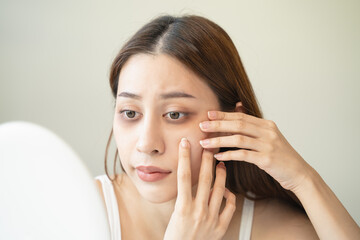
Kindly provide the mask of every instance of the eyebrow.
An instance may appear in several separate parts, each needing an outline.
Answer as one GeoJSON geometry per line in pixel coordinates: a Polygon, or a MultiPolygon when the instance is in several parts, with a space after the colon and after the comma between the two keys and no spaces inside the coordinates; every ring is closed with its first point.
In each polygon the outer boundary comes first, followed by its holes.
{"type": "MultiPolygon", "coordinates": [[[[180,92],[176,91],[175,92],[171,92],[159,95],[161,99],[180,98],[192,98],[196,99],[197,98],[192,95],[188,94],[184,92],[180,92]]],[[[127,92],[120,92],[122,93],[118,94],[118,97],[123,97],[132,98],[137,100],[141,100],[142,98],[142,97],[133,93],[127,92]]]]}

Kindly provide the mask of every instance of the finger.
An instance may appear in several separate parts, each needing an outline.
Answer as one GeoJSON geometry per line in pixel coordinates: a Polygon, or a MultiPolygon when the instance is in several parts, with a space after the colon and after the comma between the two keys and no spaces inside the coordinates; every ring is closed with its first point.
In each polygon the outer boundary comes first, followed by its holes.
{"type": "Polygon", "coordinates": [[[262,136],[263,132],[263,128],[261,126],[255,125],[255,124],[242,119],[235,119],[231,121],[218,120],[206,121],[200,123],[199,125],[202,131],[207,132],[220,132],[239,133],[247,136],[252,137],[258,138],[262,136]]]}
{"type": "Polygon", "coordinates": [[[199,174],[199,178],[197,191],[196,196],[196,204],[200,204],[201,205],[207,209],[212,181],[213,177],[213,161],[214,163],[213,153],[205,149],[204,148],[202,156],[202,160],[199,174]]]}
{"type": "Polygon", "coordinates": [[[264,144],[260,139],[256,139],[242,135],[238,135],[226,136],[218,137],[201,140],[200,143],[201,144],[203,148],[212,148],[229,147],[233,147],[249,149],[257,151],[260,151],[264,149],[264,144]]]}
{"type": "Polygon", "coordinates": [[[222,229],[227,229],[234,213],[236,209],[236,198],[234,194],[232,193],[227,189],[225,189],[225,193],[224,196],[226,200],[226,204],[225,207],[219,217],[219,227],[222,229]]]}
{"type": "Polygon", "coordinates": [[[190,145],[189,141],[185,138],[182,138],[180,143],[179,146],[179,157],[178,161],[177,178],[178,194],[176,203],[178,204],[182,204],[182,206],[184,206],[189,203],[190,203],[192,199],[191,188],[191,177],[190,156],[190,145]]]}
{"type": "Polygon", "coordinates": [[[234,112],[214,111],[208,111],[208,118],[211,120],[227,120],[225,121],[232,120],[238,120],[242,119],[247,121],[248,122],[258,125],[263,125],[263,122],[267,120],[265,119],[254,116],[241,112],[234,112]]]}
{"type": "Polygon", "coordinates": [[[239,161],[243,161],[255,164],[259,166],[259,165],[264,159],[263,155],[261,153],[249,150],[240,149],[240,150],[227,151],[215,154],[214,157],[220,161],[234,160],[239,161]]]}
{"type": "Polygon", "coordinates": [[[225,163],[221,162],[217,165],[216,170],[216,179],[214,184],[214,188],[213,188],[209,206],[209,215],[213,218],[217,218],[218,214],[219,216],[219,211],[225,192],[226,173],[226,169],[224,164],[225,163]]]}

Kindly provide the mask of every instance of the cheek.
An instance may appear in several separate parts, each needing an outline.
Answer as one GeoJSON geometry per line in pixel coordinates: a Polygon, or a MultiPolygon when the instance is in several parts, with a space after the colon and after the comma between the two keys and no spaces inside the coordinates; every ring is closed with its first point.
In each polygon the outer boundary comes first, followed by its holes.
{"type": "Polygon", "coordinates": [[[201,167],[203,149],[199,142],[201,140],[208,138],[213,137],[213,133],[207,133],[203,132],[195,123],[195,127],[190,128],[185,130],[182,135],[178,140],[180,142],[181,137],[186,137],[189,141],[191,145],[191,167],[192,185],[197,184],[199,176],[200,167],[201,167]]]}

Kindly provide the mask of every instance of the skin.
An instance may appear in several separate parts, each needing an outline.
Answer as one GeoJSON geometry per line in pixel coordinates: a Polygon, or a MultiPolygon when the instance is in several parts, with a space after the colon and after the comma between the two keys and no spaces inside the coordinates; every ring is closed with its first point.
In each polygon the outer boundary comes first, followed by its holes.
{"type": "MultiPolygon", "coordinates": [[[[360,228],[352,218],[338,199],[328,186],[316,171],[294,150],[281,133],[273,121],[258,118],[242,113],[230,113],[214,111],[214,115],[208,117],[212,120],[201,124],[209,125],[206,128],[202,127],[206,132],[233,132],[232,136],[220,137],[209,139],[208,144],[202,144],[206,148],[212,148],[228,146],[234,146],[240,148],[245,148],[250,150],[240,150],[228,151],[217,157],[218,160],[245,161],[256,165],[264,170],[280,183],[282,187],[295,193],[295,194],[301,202],[318,236],[322,239],[360,239],[360,228]]],[[[291,225],[290,228],[283,228],[284,232],[278,230],[279,236],[287,234],[291,235],[293,229],[299,231],[305,229],[293,227],[302,220],[298,217],[295,225],[291,225]]],[[[311,230],[301,233],[296,236],[316,236],[315,234],[310,234],[311,230]]],[[[288,223],[284,222],[284,225],[276,225],[285,227],[288,223]]],[[[271,233],[277,232],[272,230],[271,233]]],[[[289,221],[294,220],[290,218],[289,221]]]]}
{"type": "Polygon", "coordinates": [[[201,139],[218,135],[204,132],[199,129],[199,122],[206,120],[207,112],[212,109],[220,109],[215,95],[206,84],[199,79],[176,60],[164,55],[157,56],[145,55],[134,55],[124,66],[119,76],[118,95],[123,92],[134,93],[141,96],[143,100],[137,100],[127,97],[117,97],[113,126],[114,134],[123,167],[143,198],[153,203],[163,203],[174,199],[177,195],[176,186],[177,182],[178,146],[179,140],[186,136],[193,146],[191,153],[192,185],[196,184],[201,162],[201,154],[203,149],[199,143],[201,139]],[[137,176],[135,168],[141,165],[153,165],[172,172],[165,180],[154,183],[145,183],[137,176]],[[163,100],[158,97],[162,94],[174,91],[180,91],[191,95],[196,98],[174,98],[163,100]],[[185,112],[187,116],[182,113],[174,118],[179,119],[171,119],[170,112],[185,112]],[[135,111],[127,114],[136,114],[129,117],[123,110],[135,111]]]}
{"type": "MultiPolygon", "coordinates": [[[[214,109],[220,109],[216,96],[206,84],[176,60],[163,55],[156,56],[146,55],[135,55],[130,58],[123,68],[119,77],[118,94],[125,92],[134,93],[141,96],[141,100],[124,97],[118,97],[116,101],[113,129],[121,162],[127,174],[121,177],[120,183],[126,187],[119,187],[120,197],[133,196],[130,200],[135,209],[141,209],[142,218],[136,220],[137,224],[143,222],[144,216],[158,216],[152,220],[152,225],[164,232],[174,209],[177,193],[178,144],[182,137],[187,137],[192,146],[191,153],[191,168],[193,192],[195,195],[201,161],[201,156],[203,149],[199,143],[201,139],[213,136],[217,136],[220,134],[204,133],[199,127],[199,122],[207,119],[207,111],[214,109]],[[141,165],[153,165],[173,172],[163,180],[153,183],[143,182],[137,175],[135,167],[141,165]],[[159,98],[159,95],[173,91],[181,91],[191,95],[196,98],[174,98],[163,100],[159,98]],[[172,119],[169,113],[173,111],[188,113],[187,117],[182,113],[177,119],[172,119]],[[131,110],[137,112],[133,119],[129,119],[122,110],[131,110]],[[129,189],[129,192],[123,193],[124,189],[129,189]],[[135,205],[134,199],[138,200],[135,205]]],[[[128,199],[121,199],[125,202],[121,206],[125,205],[128,199]]],[[[137,214],[132,214],[135,219],[137,214]]],[[[121,216],[124,212],[119,211],[121,216]]]]}
{"type": "Polygon", "coordinates": [[[221,112],[215,95],[204,82],[174,58],[162,54],[154,55],[139,54],[131,57],[122,69],[119,79],[118,93],[128,92],[140,95],[142,99],[135,99],[127,97],[117,97],[113,128],[121,162],[127,174],[117,176],[115,191],[118,202],[123,239],[238,239],[243,197],[234,195],[225,188],[226,170],[218,165],[216,169],[217,176],[213,186],[211,183],[214,158],[213,154],[218,152],[219,147],[234,147],[250,149],[244,150],[228,151],[217,159],[224,161],[246,161],[257,165],[271,175],[285,188],[294,192],[302,203],[309,217],[280,200],[270,199],[256,201],[252,233],[252,239],[343,239],[353,239],[359,236],[359,228],[336,197],[321,178],[288,143],[273,121],[257,118],[243,113],[241,103],[237,103],[234,113],[221,112]],[[143,182],[137,175],[135,167],[141,165],[153,165],[171,171],[170,175],[159,181],[151,183],[143,182]],[[173,91],[182,91],[196,98],[174,98],[165,100],[159,99],[160,95],[173,91]],[[186,112],[191,114],[175,120],[171,119],[169,112],[186,112]],[[180,141],[184,136],[188,139],[186,146],[182,147],[180,141]],[[131,110],[134,115],[126,116],[124,110],[131,110]],[[208,144],[198,142],[206,139],[210,140],[208,144]]]}

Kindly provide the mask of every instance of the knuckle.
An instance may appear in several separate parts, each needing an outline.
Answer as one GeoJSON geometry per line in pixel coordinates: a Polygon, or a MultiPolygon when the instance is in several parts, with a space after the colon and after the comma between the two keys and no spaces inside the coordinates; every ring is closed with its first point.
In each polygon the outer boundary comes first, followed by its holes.
{"type": "Polygon", "coordinates": [[[193,221],[193,223],[192,227],[195,232],[199,231],[200,228],[201,230],[201,224],[202,226],[201,222],[202,221],[200,221],[196,218],[194,218],[193,221]]]}
{"type": "Polygon", "coordinates": [[[271,140],[275,140],[277,137],[278,136],[276,132],[272,130],[271,131],[270,130],[268,134],[270,139],[271,140]]]}
{"type": "Polygon", "coordinates": [[[277,127],[275,122],[271,120],[267,120],[268,127],[272,129],[276,129],[277,127]]]}
{"type": "Polygon", "coordinates": [[[245,121],[241,119],[236,122],[237,123],[237,127],[236,125],[237,129],[241,129],[245,128],[246,123],[245,122],[245,121]]]}
{"type": "Polygon", "coordinates": [[[176,205],[175,208],[177,215],[181,217],[184,217],[188,215],[188,207],[187,209],[186,205],[176,205]]]}
{"type": "Polygon", "coordinates": [[[206,212],[207,212],[204,206],[202,205],[201,205],[196,208],[196,212],[194,214],[194,218],[195,222],[199,222],[198,223],[202,222],[206,220],[206,214],[207,216],[206,212]]]}
{"type": "Polygon", "coordinates": [[[248,152],[245,150],[239,150],[239,153],[241,158],[246,159],[248,156],[248,152]]]}
{"type": "Polygon", "coordinates": [[[236,210],[236,206],[235,203],[230,201],[228,204],[228,206],[232,213],[233,212],[236,210]]]}
{"type": "Polygon", "coordinates": [[[223,119],[221,120],[226,119],[226,114],[225,113],[220,111],[221,112],[217,112],[219,119],[223,119]]]}
{"type": "Polygon", "coordinates": [[[215,214],[209,214],[208,218],[207,219],[209,223],[214,223],[218,221],[218,216],[215,214]]]}
{"type": "Polygon", "coordinates": [[[224,186],[220,184],[216,184],[213,189],[213,192],[222,193],[225,191],[225,186],[224,186]]]}
{"type": "Polygon", "coordinates": [[[269,155],[265,155],[267,156],[264,156],[262,161],[260,162],[262,162],[262,166],[266,168],[271,165],[272,160],[270,156],[269,155]]]}
{"type": "Polygon", "coordinates": [[[243,120],[245,118],[245,114],[241,112],[239,112],[238,115],[238,119],[243,120]]]}
{"type": "Polygon", "coordinates": [[[225,206],[229,209],[227,210],[233,214],[236,210],[236,205],[234,201],[234,200],[230,201],[229,201],[225,204],[228,206],[225,206]]]}
{"type": "Polygon", "coordinates": [[[229,193],[229,205],[230,203],[232,207],[236,208],[236,195],[234,193],[230,192],[229,193]]]}
{"type": "Polygon", "coordinates": [[[269,152],[273,152],[275,149],[273,145],[269,143],[266,144],[266,148],[269,152]]]}
{"type": "Polygon", "coordinates": [[[228,226],[226,226],[222,224],[217,227],[217,232],[218,232],[220,236],[222,236],[226,233],[228,226]]]}
{"type": "Polygon", "coordinates": [[[246,142],[245,141],[245,137],[242,135],[237,135],[237,142],[238,144],[246,142]]]}

